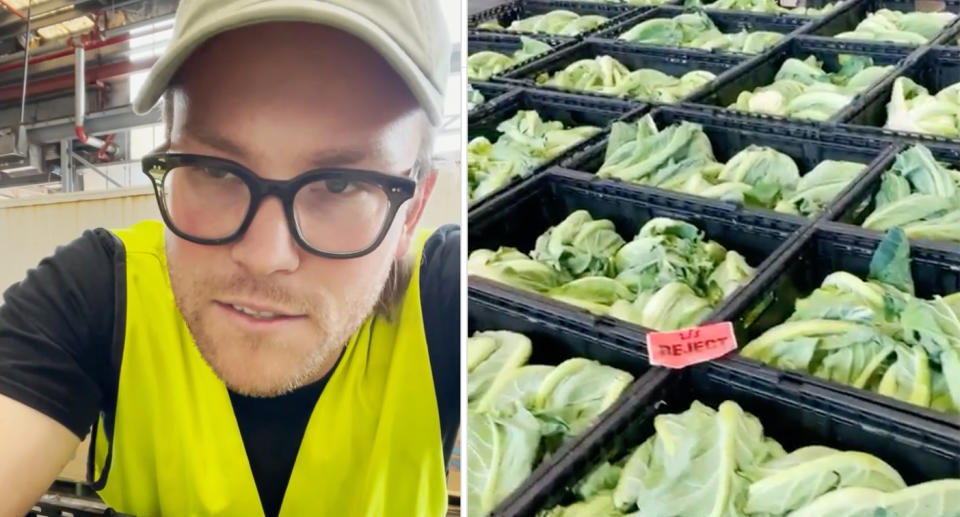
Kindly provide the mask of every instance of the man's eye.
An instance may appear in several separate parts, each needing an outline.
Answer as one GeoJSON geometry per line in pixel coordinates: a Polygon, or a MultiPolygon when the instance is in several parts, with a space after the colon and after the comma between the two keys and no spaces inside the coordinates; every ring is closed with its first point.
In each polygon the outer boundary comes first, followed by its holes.
{"type": "Polygon", "coordinates": [[[342,178],[333,178],[324,180],[321,183],[323,189],[330,193],[337,194],[350,193],[356,190],[361,185],[342,178]]]}
{"type": "Polygon", "coordinates": [[[223,179],[231,174],[226,170],[218,168],[205,167],[201,169],[203,174],[209,177],[216,179],[223,179]]]}
{"type": "Polygon", "coordinates": [[[341,193],[349,186],[349,182],[343,179],[329,179],[331,180],[326,180],[325,185],[328,191],[332,193],[341,193]]]}

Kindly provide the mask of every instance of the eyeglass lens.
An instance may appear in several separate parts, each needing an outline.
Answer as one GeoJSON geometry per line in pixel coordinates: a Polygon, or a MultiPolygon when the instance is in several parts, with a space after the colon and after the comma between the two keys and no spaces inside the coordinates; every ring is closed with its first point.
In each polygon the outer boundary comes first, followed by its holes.
{"type": "MultiPolygon", "coordinates": [[[[296,225],[303,240],[314,249],[332,253],[349,253],[363,250],[374,242],[381,230],[389,211],[390,201],[383,187],[379,183],[337,178],[326,178],[311,182],[301,187],[292,202],[296,225]]],[[[164,202],[173,225],[182,232],[200,239],[220,239],[230,237],[239,230],[248,214],[253,196],[248,185],[243,179],[226,169],[192,165],[172,168],[163,178],[164,202]]]]}

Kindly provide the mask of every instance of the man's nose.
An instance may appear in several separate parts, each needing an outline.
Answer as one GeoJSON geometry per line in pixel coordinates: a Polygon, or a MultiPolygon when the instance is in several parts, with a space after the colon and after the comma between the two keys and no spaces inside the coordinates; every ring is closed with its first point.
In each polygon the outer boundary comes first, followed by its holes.
{"type": "Polygon", "coordinates": [[[253,274],[264,276],[279,272],[293,272],[299,267],[301,249],[291,234],[285,216],[282,202],[274,197],[268,197],[261,202],[248,229],[238,241],[232,244],[231,255],[233,260],[246,268],[253,274]]]}

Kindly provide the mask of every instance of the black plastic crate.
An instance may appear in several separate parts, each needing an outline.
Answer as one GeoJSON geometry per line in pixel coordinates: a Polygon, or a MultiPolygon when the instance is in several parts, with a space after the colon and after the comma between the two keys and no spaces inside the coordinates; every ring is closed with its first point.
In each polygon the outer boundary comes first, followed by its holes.
{"type": "MultiPolygon", "coordinates": [[[[724,163],[751,144],[771,147],[789,156],[796,162],[802,176],[825,160],[843,160],[863,163],[866,167],[863,173],[838,195],[819,217],[831,213],[832,208],[845,203],[865,178],[875,176],[890,166],[893,151],[887,149],[890,145],[874,148],[840,144],[802,126],[775,124],[744,117],[719,117],[714,114],[681,108],[657,108],[650,113],[659,130],[684,121],[700,124],[710,140],[717,160],[724,163]]],[[[595,174],[603,164],[608,140],[604,139],[580,150],[562,163],[563,167],[595,174]]],[[[770,217],[797,219],[804,222],[808,219],[758,208],[743,208],[739,205],[713,200],[704,202],[721,203],[747,211],[756,210],[770,217]]],[[[597,178],[597,182],[613,182],[627,186],[638,185],[632,183],[597,178]]],[[[633,122],[641,117],[629,116],[625,121],[633,122]]],[[[704,199],[690,195],[691,199],[704,199]]],[[[658,190],[652,187],[643,188],[658,190]]]]}
{"type": "Polygon", "coordinates": [[[467,16],[470,17],[476,14],[493,8],[505,3],[509,3],[511,0],[470,0],[466,3],[467,11],[467,16]]]}
{"type": "MultiPolygon", "coordinates": [[[[502,76],[506,80],[514,81],[548,90],[568,92],[583,95],[606,97],[602,95],[576,90],[566,90],[551,86],[537,86],[535,82],[536,77],[543,73],[553,74],[582,59],[589,59],[603,55],[611,56],[631,70],[646,68],[655,69],[678,78],[684,74],[696,70],[705,70],[719,75],[744,61],[744,57],[728,54],[707,55],[703,53],[691,52],[682,49],[660,48],[645,46],[616,44],[609,41],[588,40],[531,61],[524,65],[515,68],[502,76]]],[[[697,98],[707,88],[706,86],[684,99],[689,100],[697,98]]]]}
{"type": "MultiPolygon", "coordinates": [[[[809,34],[820,36],[834,36],[841,33],[855,30],[856,26],[870,14],[882,9],[888,9],[905,13],[921,11],[942,11],[956,13],[960,13],[960,0],[942,0],[935,2],[930,2],[907,0],[853,0],[841,6],[827,17],[820,22],[811,30],[809,34]]],[[[954,29],[958,20],[953,20],[947,24],[941,32],[927,44],[931,44],[937,41],[946,33],[954,29]]],[[[876,42],[876,44],[883,45],[901,46],[911,48],[918,47],[894,42],[876,42]]]]}
{"type": "MultiPolygon", "coordinates": [[[[733,321],[738,343],[743,347],[767,330],[787,320],[794,311],[795,301],[809,295],[820,286],[825,276],[838,271],[845,271],[862,278],[868,275],[871,258],[883,235],[853,227],[824,221],[818,224],[809,236],[788,252],[779,256],[777,264],[771,266],[768,273],[734,295],[732,300],[714,316],[713,321],[733,321]]],[[[917,295],[924,298],[960,291],[960,247],[946,248],[911,242],[911,265],[917,295]]],[[[780,370],[735,354],[729,357],[730,361],[767,371],[778,378],[800,383],[820,386],[880,406],[889,407],[933,421],[956,427],[960,439],[960,419],[940,412],[903,402],[868,391],[818,378],[804,373],[780,370]]]]}
{"type": "Polygon", "coordinates": [[[469,113],[479,112],[484,109],[488,105],[498,101],[501,96],[508,94],[517,88],[509,85],[485,81],[470,81],[469,86],[478,91],[484,96],[484,101],[469,113]]]}
{"type": "Polygon", "coordinates": [[[919,51],[901,65],[895,72],[879,85],[872,89],[856,103],[845,123],[837,127],[841,132],[925,143],[956,145],[960,144],[960,139],[934,135],[909,132],[887,129],[883,127],[887,121],[887,105],[890,101],[894,80],[899,77],[908,77],[918,84],[927,88],[930,94],[934,95],[942,89],[960,81],[960,47],[935,47],[919,51]]]}
{"type": "MultiPolygon", "coordinates": [[[[912,48],[900,46],[879,47],[875,45],[844,41],[821,37],[797,36],[780,46],[729,71],[717,80],[708,92],[695,103],[715,111],[721,109],[755,118],[809,126],[821,129],[832,124],[849,119],[857,108],[859,99],[867,98],[872,90],[868,88],[853,99],[851,103],[824,122],[775,116],[727,109],[730,105],[735,104],[739,93],[772,84],[782,64],[789,58],[805,59],[809,56],[814,56],[823,63],[823,67],[828,73],[839,69],[838,55],[862,55],[872,57],[875,66],[897,65],[911,56],[912,48]]],[[[880,81],[880,85],[884,83],[896,70],[880,81]]]]}
{"type": "MultiPolygon", "coordinates": [[[[501,135],[496,129],[497,125],[513,116],[520,110],[536,110],[544,120],[555,120],[563,122],[565,127],[580,125],[592,125],[604,129],[636,108],[636,104],[615,99],[595,98],[526,89],[522,88],[501,97],[495,102],[488,103],[481,109],[475,110],[468,115],[468,140],[481,136],[487,137],[492,143],[501,135]]],[[[573,147],[556,158],[545,163],[528,172],[524,177],[529,177],[542,171],[557,163],[580,147],[602,137],[603,131],[573,147]]],[[[475,201],[471,207],[479,207],[494,195],[475,201]]],[[[502,191],[520,182],[523,178],[514,178],[502,191]]]]}
{"type": "MultiPolygon", "coordinates": [[[[647,221],[655,217],[668,217],[689,222],[704,232],[707,237],[730,249],[740,252],[759,273],[771,264],[795,241],[801,238],[805,228],[799,221],[767,217],[763,215],[734,209],[722,203],[704,203],[664,191],[635,186],[629,187],[613,182],[598,183],[592,175],[561,169],[552,169],[499,196],[483,206],[471,211],[468,222],[468,243],[470,251],[483,248],[494,249],[508,245],[526,253],[534,248],[537,237],[578,209],[585,209],[596,219],[609,219],[614,223],[619,234],[628,242],[647,221]]],[[[521,290],[483,278],[470,277],[470,289],[503,299],[532,312],[555,314],[562,319],[637,348],[645,349],[646,328],[608,316],[599,316],[540,294],[521,290]]],[[[733,299],[733,295],[719,305],[717,312],[733,299]]]]}
{"type": "MultiPolygon", "coordinates": [[[[722,12],[737,12],[753,14],[783,15],[794,16],[800,16],[815,20],[821,19],[823,17],[833,15],[832,11],[823,15],[814,16],[808,15],[804,15],[793,13],[758,13],[754,11],[743,11],[732,9],[721,9],[712,7],[712,4],[716,3],[716,0],[710,0],[709,3],[704,0],[704,9],[722,12]]],[[[843,2],[847,0],[806,0],[802,7],[821,8],[830,3],[835,1],[839,2],[843,2]]],[[[784,7],[790,7],[790,6],[782,4],[789,3],[781,1],[780,4],[784,7]]]]}
{"type": "MultiPolygon", "coordinates": [[[[488,299],[474,292],[468,299],[468,336],[472,336],[475,332],[491,330],[508,330],[526,335],[532,341],[532,352],[528,364],[557,365],[568,359],[579,357],[593,360],[631,373],[634,377],[633,383],[620,395],[625,398],[641,389],[645,381],[644,375],[651,369],[644,357],[638,354],[632,349],[617,345],[596,337],[579,333],[550,316],[533,317],[527,312],[513,310],[494,299],[488,299]]],[[[501,502],[491,515],[499,515],[520,496],[551,470],[551,465],[574,449],[577,442],[592,431],[588,430],[577,436],[572,437],[553,453],[536,466],[530,476],[507,498],[501,502]]],[[[593,427],[597,426],[609,411],[601,415],[593,427]]]]}
{"type": "Polygon", "coordinates": [[[606,23],[593,30],[585,32],[572,37],[579,39],[604,28],[617,21],[624,15],[642,10],[648,10],[653,8],[630,5],[631,4],[567,0],[513,0],[474,14],[468,17],[467,26],[472,38],[474,34],[484,33],[526,35],[534,35],[539,34],[516,31],[503,31],[492,29],[481,29],[477,27],[481,24],[490,21],[497,21],[502,27],[507,27],[514,21],[556,10],[567,10],[582,15],[597,15],[604,16],[608,19],[606,23]]]}
{"type": "MultiPolygon", "coordinates": [[[[814,19],[807,17],[719,10],[703,10],[722,33],[737,33],[744,30],[752,32],[759,31],[767,31],[780,33],[786,36],[795,34],[810,27],[814,19]]],[[[616,23],[594,33],[589,38],[609,40],[615,44],[636,45],[633,43],[618,39],[621,35],[640,23],[653,19],[672,18],[686,12],[692,12],[693,9],[667,5],[646,12],[631,14],[616,23]]],[[[736,53],[721,51],[707,51],[690,48],[680,47],[693,52],[747,56],[753,56],[748,54],[736,53]]],[[[776,45],[783,45],[783,40],[776,45]]]]}
{"type": "Polygon", "coordinates": [[[777,383],[721,364],[689,369],[669,375],[657,369],[658,383],[648,382],[643,393],[621,402],[596,431],[580,443],[573,453],[559,460],[552,471],[521,497],[503,514],[518,517],[532,517],[540,511],[569,502],[572,487],[603,462],[620,460],[654,434],[653,422],[656,415],[686,411],[695,399],[715,408],[723,401],[731,399],[762,422],[765,435],[777,440],[788,452],[811,444],[873,454],[896,468],[909,485],[937,479],[960,477],[960,438],[954,430],[814,387],[777,383]]]}

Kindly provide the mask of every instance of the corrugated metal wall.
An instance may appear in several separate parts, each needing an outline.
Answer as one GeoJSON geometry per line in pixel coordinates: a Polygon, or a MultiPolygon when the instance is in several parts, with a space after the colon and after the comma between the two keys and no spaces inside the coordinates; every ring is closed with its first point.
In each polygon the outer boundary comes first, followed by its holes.
{"type": "Polygon", "coordinates": [[[160,217],[151,190],[138,189],[53,195],[41,198],[6,201],[0,201],[0,286],[4,289],[11,284],[22,279],[28,269],[34,267],[42,258],[51,254],[58,245],[66,244],[81,235],[84,230],[99,227],[113,228],[126,226],[140,220],[160,217]]]}
{"type": "MultiPolygon", "coordinates": [[[[133,189],[53,195],[42,198],[0,201],[0,293],[13,283],[20,281],[28,270],[55,250],[56,246],[65,244],[81,235],[84,230],[98,227],[115,228],[128,226],[140,220],[160,218],[150,188],[133,189]]],[[[423,225],[433,227],[460,220],[460,175],[444,171],[440,176],[423,219],[423,225]]]]}

